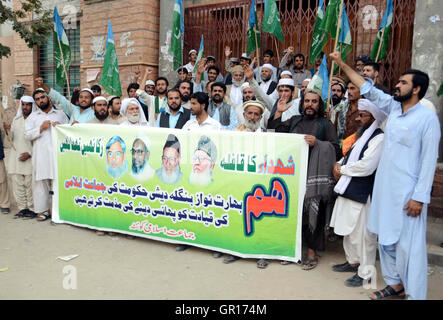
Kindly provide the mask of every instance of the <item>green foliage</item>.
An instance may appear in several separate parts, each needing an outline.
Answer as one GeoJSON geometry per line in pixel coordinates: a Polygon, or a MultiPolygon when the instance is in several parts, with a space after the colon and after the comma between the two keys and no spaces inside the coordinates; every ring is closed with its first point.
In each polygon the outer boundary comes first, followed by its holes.
{"type": "MultiPolygon", "coordinates": [[[[15,10],[11,9],[11,1],[1,1],[0,3],[0,24],[11,23],[13,30],[19,34],[22,39],[26,42],[29,48],[42,45],[47,41],[47,36],[53,31],[52,14],[52,10],[45,10],[42,6],[42,1],[38,0],[21,0],[21,9],[15,10]],[[32,20],[28,19],[32,16],[32,20]]],[[[10,48],[0,43],[0,59],[6,57],[10,56],[11,52],[10,48]]]]}

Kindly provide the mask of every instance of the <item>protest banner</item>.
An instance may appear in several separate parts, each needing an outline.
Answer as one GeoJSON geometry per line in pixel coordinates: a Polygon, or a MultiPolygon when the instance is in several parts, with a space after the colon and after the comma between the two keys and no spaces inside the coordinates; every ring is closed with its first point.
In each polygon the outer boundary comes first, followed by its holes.
{"type": "Polygon", "coordinates": [[[298,261],[301,257],[301,227],[303,200],[305,192],[308,152],[308,147],[302,135],[277,133],[251,133],[220,131],[186,131],[173,129],[85,124],[56,126],[53,135],[56,176],[54,187],[52,220],[57,223],[65,223],[98,230],[115,232],[178,244],[185,244],[232,254],[245,258],[262,258],[298,261]]]}

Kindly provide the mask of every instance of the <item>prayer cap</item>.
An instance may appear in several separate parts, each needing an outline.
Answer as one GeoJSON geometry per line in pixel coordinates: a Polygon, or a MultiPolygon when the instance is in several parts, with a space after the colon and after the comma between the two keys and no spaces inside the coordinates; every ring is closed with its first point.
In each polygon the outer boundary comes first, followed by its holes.
{"type": "Polygon", "coordinates": [[[245,110],[249,107],[252,106],[260,108],[262,111],[263,114],[265,110],[265,106],[260,101],[256,100],[249,100],[251,101],[244,102],[242,106],[243,110],[245,110]]]}
{"type": "Polygon", "coordinates": [[[286,70],[282,72],[281,75],[281,76],[286,75],[291,76],[292,78],[292,73],[290,71],[286,70]]]}
{"type": "Polygon", "coordinates": [[[382,122],[386,119],[387,115],[379,108],[373,103],[367,99],[359,99],[358,102],[358,110],[362,111],[366,111],[372,114],[372,115],[377,121],[381,123],[382,122]]]}
{"type": "Polygon", "coordinates": [[[270,64],[265,64],[261,67],[264,68],[266,68],[272,71],[273,70],[273,66],[270,64]]]}
{"type": "Polygon", "coordinates": [[[250,88],[250,86],[249,82],[244,82],[241,87],[241,91],[243,92],[246,88],[250,88]]]}
{"type": "Polygon", "coordinates": [[[108,102],[106,98],[102,96],[97,96],[99,97],[94,98],[92,103],[94,104],[98,101],[106,101],[108,104],[108,102]]]}
{"type": "Polygon", "coordinates": [[[192,53],[196,53],[198,52],[194,49],[193,49],[189,51],[188,55],[191,55],[192,53]]]}
{"type": "Polygon", "coordinates": [[[240,58],[241,59],[251,60],[251,58],[245,53],[243,53],[240,58]]]}
{"type": "Polygon", "coordinates": [[[166,148],[172,148],[176,149],[179,154],[180,152],[180,143],[178,139],[175,135],[171,134],[169,134],[165,143],[163,150],[166,148]]]}
{"type": "Polygon", "coordinates": [[[215,163],[217,158],[217,152],[215,144],[210,140],[210,138],[204,135],[202,135],[198,143],[197,147],[195,151],[201,150],[208,154],[208,155],[211,159],[211,161],[215,163]]]}
{"type": "Polygon", "coordinates": [[[278,83],[277,88],[280,86],[288,86],[295,87],[295,85],[293,79],[280,79],[278,83]]]}
{"type": "Polygon", "coordinates": [[[147,80],[145,84],[146,85],[144,86],[149,85],[155,86],[155,83],[151,80],[147,80]]]}
{"type": "Polygon", "coordinates": [[[234,57],[230,59],[230,62],[234,63],[238,63],[239,61],[239,59],[234,57]]]}
{"type": "Polygon", "coordinates": [[[91,89],[87,88],[84,88],[79,91],[81,92],[86,91],[89,92],[93,97],[93,91],[91,89]]]}

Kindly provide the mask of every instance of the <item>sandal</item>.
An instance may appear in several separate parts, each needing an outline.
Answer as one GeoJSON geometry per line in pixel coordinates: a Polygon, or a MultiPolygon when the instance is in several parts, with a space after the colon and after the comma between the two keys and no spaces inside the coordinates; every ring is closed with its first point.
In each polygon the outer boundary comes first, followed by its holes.
{"type": "Polygon", "coordinates": [[[36,220],[40,222],[42,221],[46,221],[47,219],[51,218],[51,216],[48,212],[47,214],[43,213],[39,213],[38,215],[37,213],[37,217],[36,220]]]}
{"type": "Polygon", "coordinates": [[[223,261],[223,263],[228,264],[232,263],[240,259],[241,258],[231,255],[229,255],[225,257],[223,261]]]}
{"type": "Polygon", "coordinates": [[[377,291],[376,291],[371,294],[375,295],[375,299],[373,296],[369,295],[370,300],[381,300],[387,298],[393,299],[394,298],[401,299],[405,298],[406,294],[405,296],[404,288],[398,291],[396,291],[389,285],[387,285],[384,289],[377,291]]]}
{"type": "Polygon", "coordinates": [[[283,265],[288,265],[292,263],[291,261],[284,260],[280,262],[282,266],[283,265]]]}
{"type": "Polygon", "coordinates": [[[25,210],[20,210],[19,212],[15,214],[13,218],[15,219],[19,218],[23,218],[25,213],[25,210]]]}
{"type": "Polygon", "coordinates": [[[316,255],[316,257],[312,259],[310,258],[304,262],[303,263],[302,270],[306,270],[306,271],[314,269],[318,264],[318,258],[316,255]]]}
{"type": "Polygon", "coordinates": [[[35,218],[37,215],[36,213],[30,210],[25,210],[24,214],[23,215],[23,216],[26,220],[35,218]]]}
{"type": "Polygon", "coordinates": [[[268,262],[266,259],[261,259],[257,261],[257,268],[264,269],[268,266],[269,263],[268,262]]]}

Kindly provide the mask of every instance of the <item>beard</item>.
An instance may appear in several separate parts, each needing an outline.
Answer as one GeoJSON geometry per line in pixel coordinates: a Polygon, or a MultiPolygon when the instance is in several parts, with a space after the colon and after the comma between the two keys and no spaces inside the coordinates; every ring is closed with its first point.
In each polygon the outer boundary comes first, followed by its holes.
{"type": "Polygon", "coordinates": [[[413,92],[412,88],[409,92],[404,95],[400,95],[400,91],[399,90],[395,90],[394,95],[394,100],[399,102],[401,103],[407,101],[412,98],[413,92]],[[398,94],[395,93],[399,92],[398,93],[398,94]]]}
{"type": "Polygon", "coordinates": [[[237,87],[241,87],[245,81],[245,80],[244,76],[243,79],[240,81],[238,81],[232,80],[232,84],[237,87]]]}
{"type": "Polygon", "coordinates": [[[130,121],[132,123],[138,123],[140,119],[140,115],[139,113],[133,114],[134,115],[128,113],[127,116],[128,121],[130,121]]]}
{"type": "Polygon", "coordinates": [[[160,95],[164,95],[167,91],[167,89],[166,89],[162,91],[158,90],[157,91],[158,94],[160,95]]]}
{"type": "Polygon", "coordinates": [[[162,166],[157,173],[158,176],[160,180],[164,182],[166,184],[172,184],[177,183],[179,179],[180,179],[182,174],[180,168],[180,166],[176,166],[178,167],[174,169],[172,173],[167,173],[163,166],[162,166]]]}
{"type": "Polygon", "coordinates": [[[212,174],[209,168],[207,168],[204,172],[200,173],[195,173],[197,172],[192,171],[189,177],[189,181],[191,184],[205,186],[209,185],[212,181],[211,174],[212,174]]]}
{"type": "Polygon", "coordinates": [[[217,94],[213,96],[212,99],[215,103],[219,103],[223,102],[224,98],[225,97],[220,97],[222,96],[217,94]]]}
{"type": "MultiPolygon", "coordinates": [[[[180,105],[172,104],[174,105],[168,105],[170,110],[174,111],[174,112],[179,110],[180,109],[180,105]]],[[[186,101],[181,100],[184,102],[186,101]]]]}
{"type": "Polygon", "coordinates": [[[47,103],[40,106],[39,104],[38,107],[43,111],[47,110],[50,106],[50,102],[48,101],[47,103]]]}
{"type": "Polygon", "coordinates": [[[260,121],[248,120],[246,120],[244,124],[245,124],[246,130],[246,131],[253,132],[257,131],[257,130],[260,126],[260,121]]]}
{"type": "Polygon", "coordinates": [[[190,95],[183,96],[185,95],[180,94],[181,101],[184,103],[188,102],[190,99],[190,95]]]}
{"type": "Polygon", "coordinates": [[[146,155],[142,165],[136,165],[136,163],[133,159],[132,168],[132,173],[134,174],[138,174],[142,172],[144,170],[147,163],[147,157],[146,155]]]}
{"type": "Polygon", "coordinates": [[[96,111],[94,111],[95,116],[98,120],[102,121],[106,119],[108,117],[108,113],[106,112],[102,114],[101,114],[96,111]]]}
{"type": "Polygon", "coordinates": [[[311,120],[317,117],[318,112],[319,111],[312,108],[308,107],[304,109],[303,114],[307,119],[311,120]],[[307,109],[309,109],[313,111],[315,112],[312,114],[308,114],[306,113],[307,109]]]}
{"type": "Polygon", "coordinates": [[[361,137],[368,128],[372,125],[373,121],[370,121],[361,126],[357,129],[356,136],[357,140],[361,137]]]}
{"type": "Polygon", "coordinates": [[[125,161],[124,161],[122,166],[115,169],[113,168],[107,163],[106,168],[107,168],[107,172],[114,178],[118,178],[127,171],[128,165],[129,164],[125,161]]]}
{"type": "Polygon", "coordinates": [[[269,76],[265,78],[262,76],[262,80],[265,82],[269,81],[271,78],[271,76],[269,76]]]}
{"type": "Polygon", "coordinates": [[[341,101],[343,99],[339,97],[334,95],[332,98],[332,102],[334,106],[338,105],[341,101]]]}

